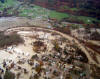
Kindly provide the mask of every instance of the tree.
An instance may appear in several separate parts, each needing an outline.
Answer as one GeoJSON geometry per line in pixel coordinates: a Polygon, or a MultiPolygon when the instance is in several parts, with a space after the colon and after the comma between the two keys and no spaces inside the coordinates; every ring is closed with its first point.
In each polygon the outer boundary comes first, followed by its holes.
{"type": "Polygon", "coordinates": [[[49,5],[52,6],[56,3],[55,2],[54,0],[48,0],[49,5]]]}
{"type": "Polygon", "coordinates": [[[100,33],[99,33],[97,31],[93,32],[90,36],[91,41],[92,40],[96,40],[100,41],[100,33]]]}
{"type": "Polygon", "coordinates": [[[4,0],[0,0],[3,4],[5,1],[6,0],[4,0]]]}
{"type": "Polygon", "coordinates": [[[15,74],[11,73],[13,72],[7,71],[6,70],[4,77],[4,79],[15,79],[15,74]]]}

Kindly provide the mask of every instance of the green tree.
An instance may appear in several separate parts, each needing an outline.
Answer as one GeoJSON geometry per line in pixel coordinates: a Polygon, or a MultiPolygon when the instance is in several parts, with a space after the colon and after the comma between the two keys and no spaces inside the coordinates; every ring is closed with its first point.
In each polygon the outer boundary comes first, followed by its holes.
{"type": "Polygon", "coordinates": [[[6,70],[4,77],[4,79],[15,79],[15,74],[11,73],[13,72],[7,71],[6,70]]]}

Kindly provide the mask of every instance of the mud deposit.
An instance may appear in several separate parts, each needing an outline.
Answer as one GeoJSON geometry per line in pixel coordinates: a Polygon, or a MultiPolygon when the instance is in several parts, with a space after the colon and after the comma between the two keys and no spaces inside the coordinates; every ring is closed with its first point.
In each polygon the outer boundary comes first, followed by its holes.
{"type": "Polygon", "coordinates": [[[24,44],[14,45],[10,46],[5,49],[0,50],[0,68],[2,76],[3,77],[5,73],[10,72],[15,73],[11,75],[15,75],[14,77],[17,79],[43,79],[47,78],[54,79],[58,79],[75,78],[84,77],[89,79],[90,72],[88,63],[88,59],[84,52],[79,48],[78,47],[75,43],[75,42],[69,39],[64,37],[56,32],[41,28],[31,27],[17,27],[19,28],[14,28],[6,30],[5,33],[5,34],[9,34],[16,33],[20,35],[24,40],[25,41],[24,44]],[[80,76],[80,74],[83,74],[84,72],[85,76],[80,76]],[[77,72],[77,73],[74,72],[78,71],[77,72]]]}

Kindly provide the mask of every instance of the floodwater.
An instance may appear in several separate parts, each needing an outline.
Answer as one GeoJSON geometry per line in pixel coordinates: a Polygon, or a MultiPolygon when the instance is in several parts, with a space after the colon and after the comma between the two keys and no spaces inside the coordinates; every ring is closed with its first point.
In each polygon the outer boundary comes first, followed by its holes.
{"type": "Polygon", "coordinates": [[[0,79],[5,79],[2,77],[2,73],[4,76],[5,72],[5,71],[9,70],[14,73],[15,73],[16,77],[16,79],[35,79],[34,77],[40,77],[36,79],[49,79],[49,77],[52,79],[67,79],[65,78],[72,79],[95,79],[95,77],[99,79],[100,75],[98,75],[100,67],[100,10],[100,0],[0,0],[0,34],[2,30],[3,31],[7,33],[4,34],[10,34],[9,32],[13,33],[13,31],[16,32],[17,30],[17,34],[21,36],[25,41],[24,44],[19,44],[18,46],[14,45],[8,47],[4,49],[0,49],[0,79]],[[37,54],[34,50],[33,42],[36,42],[34,41],[39,41],[40,46],[37,46],[38,50],[43,50],[47,45],[48,51],[44,52],[41,53],[43,54],[37,54]],[[84,57],[79,54],[76,53],[77,45],[80,50],[82,50],[81,52],[86,55],[88,62],[82,62],[85,61],[84,57]],[[54,49],[54,45],[52,44],[54,40],[59,42],[60,43],[55,43],[56,48],[60,48],[56,51],[54,49]],[[29,28],[34,27],[38,28],[41,27],[42,31],[29,28]],[[46,31],[48,30],[43,30],[44,29],[53,30],[51,31],[55,33],[47,32],[46,31]],[[62,37],[64,37],[68,38],[67,42],[64,42],[64,38],[62,37]],[[45,54],[44,57],[45,63],[42,59],[42,55],[45,54]],[[35,67],[38,67],[38,74],[35,69],[35,67]],[[40,60],[37,60],[37,58],[36,54],[38,55],[40,60]],[[36,59],[31,59],[32,55],[34,58],[34,54],[36,59]],[[55,32],[56,32],[62,35],[57,35],[55,32]],[[81,66],[82,66],[86,67],[85,68],[84,70],[81,66]],[[24,28],[20,30],[19,29],[20,27],[24,28]],[[35,65],[31,66],[30,63],[35,65]],[[43,45],[41,41],[45,43],[43,45]],[[41,45],[45,46],[41,48],[41,45]],[[53,55],[47,55],[50,54],[53,53],[53,55]],[[67,53],[66,55],[62,53],[67,53]],[[19,28],[14,28],[14,27],[18,27],[19,28]],[[69,44],[66,46],[64,45],[69,44]],[[76,73],[77,75],[73,74],[76,73]],[[59,44],[59,46],[56,45],[59,44]],[[70,64],[68,63],[71,62],[70,64]],[[48,66],[51,65],[53,66],[48,66]],[[41,67],[43,68],[42,70],[41,67]]]}

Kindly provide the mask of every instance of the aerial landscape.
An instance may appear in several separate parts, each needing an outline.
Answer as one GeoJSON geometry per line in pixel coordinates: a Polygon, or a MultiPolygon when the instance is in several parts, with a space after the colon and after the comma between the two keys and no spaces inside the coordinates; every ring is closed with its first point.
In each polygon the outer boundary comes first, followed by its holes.
{"type": "Polygon", "coordinates": [[[100,79],[100,1],[98,0],[0,0],[0,79],[100,79]]]}

